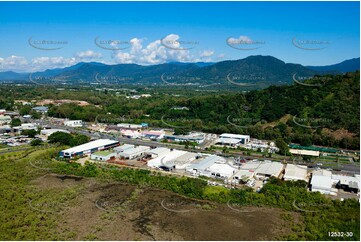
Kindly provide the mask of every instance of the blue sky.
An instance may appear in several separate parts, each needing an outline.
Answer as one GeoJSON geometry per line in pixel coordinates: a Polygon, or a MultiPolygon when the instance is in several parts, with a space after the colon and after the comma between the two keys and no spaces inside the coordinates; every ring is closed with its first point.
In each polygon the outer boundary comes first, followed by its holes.
{"type": "Polygon", "coordinates": [[[288,63],[299,63],[305,65],[325,65],[337,63],[347,59],[359,57],[360,49],[360,11],[359,2],[150,2],[33,2],[0,2],[0,71],[32,71],[73,65],[81,61],[95,61],[113,64],[119,63],[156,64],[173,61],[191,62],[200,61],[218,61],[230,59],[240,59],[252,55],[272,55],[288,63]],[[108,45],[109,41],[113,41],[113,45],[108,45]]]}

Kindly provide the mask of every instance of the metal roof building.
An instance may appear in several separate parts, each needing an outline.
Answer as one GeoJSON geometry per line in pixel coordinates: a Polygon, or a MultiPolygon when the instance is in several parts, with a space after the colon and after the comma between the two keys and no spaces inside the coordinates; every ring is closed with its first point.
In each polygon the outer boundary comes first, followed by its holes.
{"type": "Polygon", "coordinates": [[[211,173],[211,176],[223,178],[230,178],[236,171],[236,169],[231,166],[227,164],[224,164],[216,163],[205,169],[211,173]]]}
{"type": "Polygon", "coordinates": [[[287,164],[285,169],[284,180],[303,180],[307,182],[308,181],[307,176],[307,167],[305,166],[291,164],[287,164]]]}
{"type": "Polygon", "coordinates": [[[319,151],[314,150],[310,150],[294,149],[289,149],[289,152],[292,154],[299,155],[303,155],[312,156],[319,157],[320,153],[319,151]]]}
{"type": "Polygon", "coordinates": [[[144,154],[144,152],[149,150],[151,148],[147,146],[138,146],[133,148],[132,148],[124,150],[124,151],[117,154],[119,158],[120,157],[126,159],[133,159],[140,156],[144,154]]]}
{"type": "Polygon", "coordinates": [[[120,146],[113,148],[115,149],[112,149],[118,153],[123,152],[128,149],[136,147],[134,145],[130,144],[125,144],[120,146]]]}
{"type": "Polygon", "coordinates": [[[60,154],[61,157],[69,158],[82,155],[87,154],[93,153],[97,151],[102,150],[108,149],[119,145],[119,141],[112,140],[106,139],[99,139],[94,141],[93,141],[77,146],[61,151],[60,154]]]}
{"type": "Polygon", "coordinates": [[[185,153],[173,159],[166,163],[169,164],[174,165],[176,169],[186,169],[192,162],[196,160],[196,159],[199,155],[199,154],[191,152],[185,152],[185,153]]]}
{"type": "Polygon", "coordinates": [[[332,173],[331,171],[323,170],[318,170],[313,172],[311,182],[311,191],[318,191],[323,194],[333,194],[332,187],[332,173]]]}
{"type": "Polygon", "coordinates": [[[111,158],[115,158],[116,154],[117,153],[106,151],[98,151],[96,152],[92,154],[91,153],[90,159],[100,161],[107,161],[111,159],[111,158]]]}
{"type": "Polygon", "coordinates": [[[186,168],[186,170],[194,175],[200,175],[211,176],[211,172],[207,169],[210,167],[214,164],[218,163],[222,163],[225,164],[225,159],[222,157],[215,155],[211,155],[204,159],[192,164],[186,168]]]}
{"type": "Polygon", "coordinates": [[[239,170],[235,173],[234,177],[235,179],[244,181],[245,182],[254,176],[255,172],[252,170],[239,170]]]}
{"type": "MultiPolygon", "coordinates": [[[[150,167],[158,167],[166,165],[173,166],[169,161],[173,160],[180,156],[185,155],[183,154],[187,153],[186,151],[176,150],[172,150],[164,148],[156,148],[158,155],[157,157],[148,161],[147,165],[150,167]],[[165,149],[167,150],[162,150],[165,149]]],[[[152,150],[151,150],[146,153],[148,153],[152,152],[152,150]]]]}
{"type": "Polygon", "coordinates": [[[272,177],[270,176],[276,177],[280,177],[281,174],[284,168],[284,165],[278,162],[265,161],[263,162],[257,167],[256,172],[255,170],[256,176],[261,176],[272,177]]]}

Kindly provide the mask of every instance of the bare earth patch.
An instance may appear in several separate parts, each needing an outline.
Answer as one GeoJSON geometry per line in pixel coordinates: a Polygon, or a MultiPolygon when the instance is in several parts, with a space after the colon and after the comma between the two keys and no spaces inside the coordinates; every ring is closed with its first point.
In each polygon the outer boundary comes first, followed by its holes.
{"type": "Polygon", "coordinates": [[[291,232],[281,217],[283,210],[271,208],[252,208],[232,209],[224,204],[218,204],[186,198],[171,192],[149,188],[141,188],[130,184],[112,183],[100,183],[92,179],[49,174],[31,182],[40,189],[70,189],[81,186],[82,188],[76,198],[70,201],[59,216],[59,232],[70,231],[74,240],[273,240],[280,236],[291,232]]]}

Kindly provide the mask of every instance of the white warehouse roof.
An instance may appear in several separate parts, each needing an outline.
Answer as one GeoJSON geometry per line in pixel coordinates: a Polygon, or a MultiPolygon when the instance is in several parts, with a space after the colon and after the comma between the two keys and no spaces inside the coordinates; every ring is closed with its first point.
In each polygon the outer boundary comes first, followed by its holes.
{"type": "Polygon", "coordinates": [[[322,193],[329,194],[332,192],[332,173],[331,171],[323,170],[317,170],[319,171],[314,171],[312,176],[311,183],[311,187],[312,191],[318,191],[322,193]]]}
{"type": "Polygon", "coordinates": [[[219,174],[219,176],[223,177],[227,177],[228,178],[232,176],[236,170],[236,169],[227,164],[222,164],[216,163],[212,165],[206,170],[208,170],[212,173],[219,174]]]}
{"type": "Polygon", "coordinates": [[[240,170],[236,172],[234,176],[236,179],[241,180],[247,180],[254,176],[254,171],[250,170],[240,170]]]}
{"type": "Polygon", "coordinates": [[[152,155],[156,155],[158,156],[169,153],[170,151],[170,149],[163,147],[156,147],[158,148],[147,150],[149,151],[145,152],[145,154],[152,155]]]}
{"type": "Polygon", "coordinates": [[[314,156],[318,157],[320,154],[320,152],[318,151],[307,150],[295,149],[289,149],[289,151],[291,154],[302,155],[314,156]]]}
{"type": "Polygon", "coordinates": [[[248,135],[230,134],[232,133],[224,133],[220,135],[220,138],[227,138],[242,139],[250,139],[250,136],[248,135]]]}
{"type": "Polygon", "coordinates": [[[225,159],[219,156],[215,155],[212,155],[194,164],[191,164],[189,167],[189,169],[196,170],[205,170],[212,165],[216,163],[224,163],[225,161],[225,159]]]}
{"type": "Polygon", "coordinates": [[[125,144],[121,146],[119,146],[114,148],[114,151],[121,152],[122,152],[128,149],[133,148],[134,148],[134,145],[130,144],[125,144]]]}
{"type": "Polygon", "coordinates": [[[216,143],[229,144],[236,144],[240,143],[240,140],[239,139],[231,138],[225,138],[221,137],[223,138],[218,138],[216,141],[216,143]]]}
{"type": "Polygon", "coordinates": [[[148,146],[137,146],[139,147],[130,148],[125,150],[118,155],[122,156],[126,156],[124,157],[135,155],[142,152],[146,151],[150,149],[148,146]]]}
{"type": "Polygon", "coordinates": [[[64,150],[61,152],[68,153],[75,153],[79,152],[86,151],[110,145],[114,145],[118,143],[120,143],[119,142],[115,140],[105,139],[100,139],[93,141],[77,146],[64,150]]]}
{"type": "Polygon", "coordinates": [[[185,151],[177,150],[170,151],[169,149],[169,152],[164,152],[157,157],[148,161],[147,165],[150,167],[158,167],[162,165],[169,164],[169,161],[174,159],[188,152],[185,151]]]}
{"type": "Polygon", "coordinates": [[[296,165],[292,164],[287,164],[285,170],[284,180],[302,180],[307,181],[307,167],[305,166],[296,165]]]}
{"type": "Polygon", "coordinates": [[[279,177],[284,168],[283,164],[282,164],[278,162],[264,161],[266,162],[262,162],[256,170],[256,174],[259,175],[265,175],[270,176],[279,177]]]}

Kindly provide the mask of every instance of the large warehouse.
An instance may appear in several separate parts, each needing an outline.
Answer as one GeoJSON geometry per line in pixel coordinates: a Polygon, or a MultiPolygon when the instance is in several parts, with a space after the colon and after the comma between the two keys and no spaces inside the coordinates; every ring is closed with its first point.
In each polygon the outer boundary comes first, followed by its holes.
{"type": "Polygon", "coordinates": [[[99,139],[94,141],[93,141],[77,146],[61,151],[59,155],[61,157],[67,158],[71,158],[76,156],[80,156],[85,154],[89,154],[93,153],[97,151],[109,149],[119,145],[119,141],[112,140],[106,139],[99,139]]]}
{"type": "Polygon", "coordinates": [[[241,144],[246,144],[250,142],[250,136],[248,135],[231,134],[227,133],[224,133],[219,136],[219,137],[215,142],[216,145],[222,145],[233,146],[233,147],[237,146],[241,144]]]}

